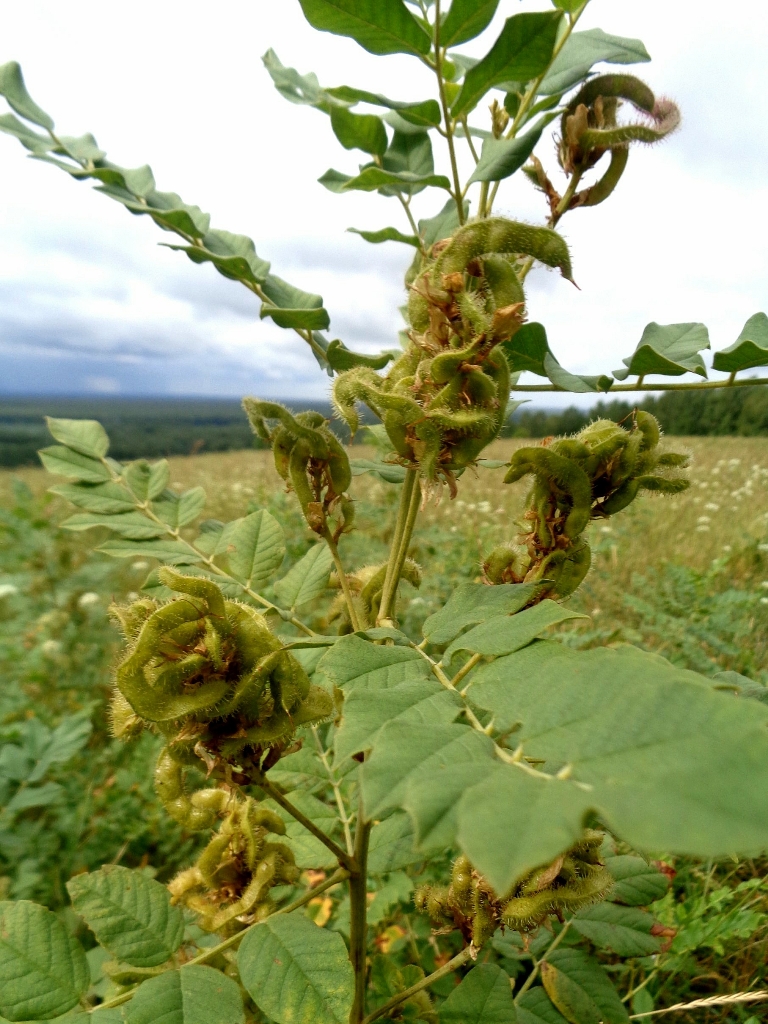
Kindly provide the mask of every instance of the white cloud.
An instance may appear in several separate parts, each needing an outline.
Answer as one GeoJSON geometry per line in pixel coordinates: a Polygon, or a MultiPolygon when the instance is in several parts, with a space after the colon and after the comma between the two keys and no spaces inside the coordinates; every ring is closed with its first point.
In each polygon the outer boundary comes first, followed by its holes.
{"type": "MultiPolygon", "coordinates": [[[[317,72],[323,84],[358,84],[402,98],[422,98],[432,88],[426,70],[403,55],[374,60],[351,41],[316,33],[304,22],[298,2],[231,1],[214,9],[202,2],[135,0],[129,12],[91,0],[63,6],[55,0],[37,0],[5,10],[0,60],[19,59],[31,92],[69,135],[91,130],[114,161],[130,166],[151,162],[160,189],[173,190],[212,213],[213,225],[249,234],[277,273],[301,287],[322,293],[332,316],[331,335],[368,352],[395,344],[409,252],[392,244],[372,248],[345,227],[405,226],[397,202],[373,195],[334,196],[315,182],[328,166],[354,171],[359,157],[338,146],[322,113],[284,102],[261,66],[260,55],[271,45],[286,64],[317,72]]],[[[702,12],[690,2],[593,0],[582,25],[643,38],[655,62],[636,69],[656,90],[673,96],[684,108],[684,129],[660,148],[633,152],[625,178],[608,204],[568,215],[561,226],[572,247],[579,292],[553,274],[531,274],[530,315],[544,322],[560,360],[576,372],[600,372],[616,367],[635,345],[646,321],[705,320],[716,348],[731,344],[747,317],[765,305],[768,143],[758,105],[768,86],[768,21],[758,0],[740,0],[702,12]]],[[[0,388],[9,391],[99,388],[175,393],[221,394],[260,389],[271,395],[325,394],[328,382],[301,341],[258,317],[258,304],[246,290],[152,243],[167,240],[153,226],[46,165],[26,160],[15,140],[0,136],[3,190],[0,206],[0,358],[5,366],[0,388]]],[[[526,182],[514,180],[500,190],[500,211],[540,220],[544,208],[526,182]]],[[[416,216],[430,215],[437,201],[419,196],[416,216]]],[[[502,0],[496,26],[520,5],[502,0]]],[[[552,150],[544,143],[541,158],[553,166],[552,150]]]]}

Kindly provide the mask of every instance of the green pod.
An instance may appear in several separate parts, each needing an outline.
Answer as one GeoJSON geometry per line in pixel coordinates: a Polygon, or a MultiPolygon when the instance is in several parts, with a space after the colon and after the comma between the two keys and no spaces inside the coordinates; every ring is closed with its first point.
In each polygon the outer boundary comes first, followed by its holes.
{"type": "Polygon", "coordinates": [[[451,904],[455,907],[466,917],[470,916],[474,910],[473,897],[473,878],[472,865],[466,856],[460,856],[454,863],[452,870],[449,897],[451,904]]]}
{"type": "Polygon", "coordinates": [[[475,947],[480,948],[493,936],[497,926],[493,910],[482,891],[478,891],[475,895],[475,907],[472,919],[472,942],[475,947]]]}
{"type": "Polygon", "coordinates": [[[133,640],[149,617],[156,611],[159,606],[155,600],[148,598],[142,598],[127,605],[122,606],[112,603],[108,609],[110,617],[116,622],[125,639],[129,641],[133,640]]]}
{"type": "Polygon", "coordinates": [[[197,860],[197,866],[206,885],[212,889],[217,887],[216,873],[221,865],[221,861],[224,854],[229,848],[233,836],[229,832],[224,833],[220,832],[212,838],[197,860]]]}
{"type": "Polygon", "coordinates": [[[600,507],[600,511],[607,515],[613,515],[626,508],[634,500],[638,493],[641,485],[637,479],[630,479],[623,484],[606,499],[600,507]]]}
{"type": "Polygon", "coordinates": [[[297,442],[292,450],[289,463],[289,472],[291,484],[298,500],[305,518],[311,529],[315,530],[322,527],[324,521],[318,523],[318,497],[314,492],[309,480],[307,472],[310,458],[310,454],[306,446],[301,442],[297,442]]]}
{"type": "Polygon", "coordinates": [[[325,427],[322,432],[329,449],[328,470],[334,493],[340,495],[349,489],[352,477],[348,455],[341,442],[329,428],[325,427]]]}
{"type": "Polygon", "coordinates": [[[605,201],[612,194],[619,182],[628,164],[629,148],[626,144],[625,146],[613,146],[610,150],[610,160],[608,168],[601,178],[593,185],[579,194],[579,205],[586,207],[596,206],[605,201]]]}
{"type": "Polygon", "coordinates": [[[627,124],[608,129],[588,129],[579,136],[579,144],[584,150],[605,149],[625,146],[633,141],[648,144],[653,144],[661,141],[679,127],[681,120],[679,109],[670,101],[666,101],[663,106],[659,104],[657,110],[658,116],[654,117],[655,126],[644,123],[627,124]]]}
{"type": "Polygon", "coordinates": [[[387,563],[383,563],[363,586],[360,596],[368,621],[375,622],[387,569],[387,563]]]}
{"type": "Polygon", "coordinates": [[[155,791],[169,815],[190,830],[197,831],[211,827],[230,799],[230,795],[223,790],[204,790],[190,796],[185,788],[183,768],[164,748],[160,755],[155,769],[154,778],[155,791]]]}
{"type": "Polygon", "coordinates": [[[356,506],[355,501],[345,496],[340,501],[339,509],[341,524],[341,533],[350,533],[354,528],[356,513],[356,506]]]}
{"type": "Polygon", "coordinates": [[[671,494],[672,495],[681,493],[690,487],[690,481],[684,478],[670,478],[661,476],[649,475],[644,475],[636,478],[640,488],[646,490],[658,493],[671,494]]]}
{"type": "Polygon", "coordinates": [[[396,413],[392,412],[386,412],[383,417],[383,421],[388,437],[398,455],[410,461],[415,459],[414,452],[408,437],[407,427],[400,416],[396,413]]]}
{"type": "Polygon", "coordinates": [[[583,465],[589,459],[590,451],[586,444],[577,438],[573,437],[556,438],[550,445],[550,450],[562,456],[578,462],[583,465]]]}
{"type": "Polygon", "coordinates": [[[648,113],[652,113],[656,101],[653,92],[646,84],[636,77],[631,75],[614,73],[596,76],[588,81],[570,101],[566,109],[569,114],[582,104],[590,108],[598,97],[610,97],[628,100],[636,107],[648,113]]]}
{"type": "Polygon", "coordinates": [[[594,829],[586,829],[582,839],[570,848],[569,853],[573,858],[586,863],[596,865],[602,865],[600,858],[600,851],[603,843],[606,837],[604,832],[594,829]]]}
{"type": "Polygon", "coordinates": [[[441,467],[440,457],[443,443],[443,431],[434,417],[416,424],[414,430],[417,440],[414,444],[414,452],[422,475],[430,480],[435,480],[441,467]]]}
{"type": "Polygon", "coordinates": [[[519,551],[507,546],[499,546],[491,551],[483,563],[483,572],[489,583],[496,585],[513,581],[512,577],[518,579],[523,575],[520,555],[519,551]]]}
{"type": "Polygon", "coordinates": [[[245,667],[254,666],[260,658],[271,652],[281,648],[280,642],[270,630],[264,617],[252,607],[227,600],[226,606],[227,616],[231,624],[235,648],[245,667]]]}
{"type": "Polygon", "coordinates": [[[429,305],[425,293],[430,277],[430,272],[428,268],[426,271],[422,271],[409,287],[408,298],[408,320],[412,328],[419,333],[427,332],[430,324],[429,305]]]}
{"type": "Polygon", "coordinates": [[[429,364],[429,376],[437,383],[447,383],[455,377],[463,363],[472,362],[476,357],[480,347],[476,341],[466,346],[460,348],[447,350],[434,357],[429,364]]]}
{"type": "Polygon", "coordinates": [[[163,566],[158,571],[158,580],[173,591],[203,600],[207,606],[209,614],[221,619],[225,617],[223,593],[213,581],[196,576],[187,576],[168,566],[163,566]]]}
{"type": "Polygon", "coordinates": [[[501,922],[507,927],[514,931],[527,932],[534,930],[549,916],[552,904],[552,894],[549,889],[533,895],[514,897],[506,902],[501,913],[501,922]]]}
{"type": "Polygon", "coordinates": [[[643,441],[641,450],[646,451],[654,448],[659,444],[661,436],[661,432],[659,423],[656,417],[644,410],[636,410],[635,417],[635,421],[638,429],[642,435],[643,441]]]}
{"type": "Polygon", "coordinates": [[[464,322],[469,328],[473,335],[484,336],[490,332],[493,320],[492,316],[485,309],[485,304],[479,294],[462,291],[456,295],[456,304],[464,322]]]}
{"type": "Polygon", "coordinates": [[[290,454],[296,442],[296,438],[292,436],[286,428],[280,423],[272,436],[272,449],[275,468],[281,478],[287,482],[289,477],[290,454]]]}
{"type": "Polygon", "coordinates": [[[489,254],[527,255],[546,265],[559,268],[566,279],[571,280],[571,269],[570,256],[564,239],[553,230],[529,225],[497,217],[470,222],[458,230],[436,261],[432,275],[433,281],[439,281],[442,276],[457,272],[464,272],[471,261],[489,254]]]}
{"type": "Polygon", "coordinates": [[[489,254],[483,257],[483,275],[493,300],[493,308],[490,312],[512,305],[524,302],[525,298],[523,287],[510,261],[502,256],[489,254]]]}
{"type": "Polygon", "coordinates": [[[591,551],[589,545],[584,541],[580,541],[565,552],[557,574],[554,590],[558,598],[562,600],[574,593],[583,581],[588,573],[591,565],[591,551]]]}
{"type": "Polygon", "coordinates": [[[608,894],[615,884],[613,877],[607,869],[600,865],[585,865],[586,873],[553,890],[551,894],[553,904],[563,912],[574,913],[580,909],[602,900],[608,894]]]}
{"type": "Polygon", "coordinates": [[[541,447],[519,449],[512,457],[504,482],[511,483],[530,473],[535,474],[540,481],[546,482],[558,492],[565,494],[570,500],[572,507],[565,520],[564,531],[565,535],[572,539],[579,535],[586,527],[590,519],[592,498],[591,482],[585,471],[575,462],[549,449],[541,447]]]}
{"type": "Polygon", "coordinates": [[[638,462],[644,440],[642,432],[638,430],[633,430],[628,435],[627,443],[620,451],[618,459],[612,463],[613,467],[610,473],[610,489],[615,488],[636,474],[638,462]]]}
{"type": "Polygon", "coordinates": [[[680,453],[669,451],[659,453],[655,461],[658,467],[685,468],[690,464],[690,455],[686,453],[680,453]]]}

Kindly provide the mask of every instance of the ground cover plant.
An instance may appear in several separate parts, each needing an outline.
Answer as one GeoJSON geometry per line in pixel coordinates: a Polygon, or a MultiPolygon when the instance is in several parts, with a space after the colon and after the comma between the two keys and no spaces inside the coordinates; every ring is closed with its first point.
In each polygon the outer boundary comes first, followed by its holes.
{"type": "MultiPolygon", "coordinates": [[[[111,734],[154,757],[154,787],[174,835],[198,837],[167,884],[118,860],[77,873],[67,882],[70,917],[23,898],[0,904],[0,1013],[14,1022],[93,1014],[101,1021],[350,1021],[399,1020],[596,1024],[647,1014],[691,965],[693,951],[760,934],[765,919],[762,875],[754,860],[768,848],[768,740],[762,668],[738,659],[738,622],[762,614],[762,598],[734,596],[711,575],[673,570],[627,612],[663,635],[669,659],[587,625],[588,572],[615,524],[656,495],[670,500],[689,489],[686,451],[663,440],[655,416],[638,408],[622,423],[597,419],[574,434],[483,458],[505,423],[520,373],[528,369],[552,382],[535,388],[601,392],[710,388],[719,382],[649,384],[646,375],[705,374],[703,324],[649,325],[622,370],[589,378],[568,373],[551,354],[543,325],[526,322],[524,281],[535,261],[573,278],[570,252],[555,228],[566,213],[606,201],[619,182],[632,146],[657,143],[678,126],[679,111],[631,74],[593,74],[595,63],[633,64],[648,59],[641,42],[575,28],[585,3],[512,15],[486,56],[475,63],[454,50],[486,29],[498,4],[456,0],[453,5],[301,0],[312,26],[352,37],[373,54],[408,52],[434,70],[438,98],[405,104],[349,85],[327,89],[267,54],[263,62],[283,96],[326,114],[341,145],[372,157],[356,174],[328,171],[320,181],[332,191],[379,191],[400,203],[410,233],[389,226],[362,237],[412,246],[401,350],[371,357],[324,336],[330,320],[321,300],[276,278],[249,239],[211,228],[207,214],[156,188],[149,167],[130,170],[109,163],[92,136],[60,137],[50,117],[31,100],[15,63],[0,68],[0,89],[14,111],[0,121],[26,148],[181,238],[171,246],[246,286],[262,301],[261,316],[301,335],[331,378],[335,413],[354,436],[363,405],[380,421],[365,432],[373,450],[353,460],[323,415],[248,397],[243,405],[288,492],[227,521],[207,516],[203,487],[174,488],[168,463],[110,459],[108,435],[97,421],[50,418],[54,444],[40,452],[46,469],[64,479],[51,492],[78,509],[61,524],[76,535],[99,528],[110,535],[97,550],[129,568],[154,559],[140,592],[119,586],[111,611],[124,640],[112,663],[111,734]],[[430,558],[416,559],[418,518],[439,503],[448,531],[475,468],[500,483],[529,487],[519,516],[495,523],[501,534],[481,552],[465,547],[450,590],[426,617],[404,606],[410,589],[429,591],[430,558]],[[542,193],[547,226],[524,225],[492,214],[499,183],[521,168],[542,193]],[[371,546],[358,533],[360,479],[368,476],[395,523],[371,546]],[[668,895],[672,866],[662,855],[707,859],[703,891],[681,902],[668,895]],[[551,122],[558,123],[562,195],[533,149],[551,122]],[[441,212],[416,222],[410,201],[428,187],[448,194],[441,212]],[[432,136],[446,144],[451,174],[434,173],[432,136]],[[462,183],[455,148],[466,144],[477,163],[462,183]],[[689,625],[692,608],[705,655],[694,667],[689,625]],[[468,119],[493,89],[488,129],[468,119]],[[721,858],[742,856],[736,873],[717,866],[721,858]],[[384,117],[354,110],[360,103],[389,111],[384,117]],[[584,631],[553,631],[576,621],[584,631]]],[[[78,711],[55,727],[17,724],[3,751],[13,810],[60,783],[46,774],[83,750],[89,722],[78,711]]],[[[740,388],[739,372],[768,362],[768,319],[758,312],[712,364],[740,388]]],[[[755,993],[743,991],[731,1003],[740,1016],[755,993]]],[[[765,484],[759,463],[742,498],[765,484]]],[[[144,850],[157,859],[167,851],[148,834],[144,850]]],[[[62,627],[76,613],[64,600],[62,627]]],[[[753,570],[764,554],[755,540],[753,570]]]]}

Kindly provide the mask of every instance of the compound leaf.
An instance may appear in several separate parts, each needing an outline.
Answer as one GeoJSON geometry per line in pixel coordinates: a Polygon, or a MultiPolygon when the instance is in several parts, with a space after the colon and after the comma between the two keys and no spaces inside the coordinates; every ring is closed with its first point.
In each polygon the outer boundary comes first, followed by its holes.
{"type": "Polygon", "coordinates": [[[454,988],[440,1008],[440,1024],[516,1024],[517,1019],[509,977],[501,968],[494,964],[477,964],[462,980],[458,987],[454,988]]]}
{"type": "Polygon", "coordinates": [[[50,446],[40,450],[38,454],[44,467],[48,472],[86,483],[102,483],[111,479],[109,467],[102,462],[74,451],[70,448],[62,446],[50,446]]]}
{"type": "Polygon", "coordinates": [[[382,156],[388,145],[387,133],[381,118],[370,114],[356,114],[341,106],[333,106],[330,113],[333,131],[341,145],[348,150],[357,149],[375,156],[382,156]]]}
{"type": "Polygon", "coordinates": [[[91,458],[100,459],[107,455],[109,447],[109,439],[103,427],[97,420],[75,420],[46,417],[46,423],[49,431],[55,440],[73,450],[91,458]]]}
{"type": "Polygon", "coordinates": [[[285,554],[285,539],[282,527],[268,511],[262,509],[252,513],[238,521],[229,538],[228,549],[228,563],[232,574],[250,586],[257,587],[269,580],[281,565],[285,554]]]}
{"type": "Polygon", "coordinates": [[[535,986],[520,996],[517,1002],[518,1024],[566,1024],[565,1019],[555,1007],[541,986],[535,986]]]}
{"type": "Polygon", "coordinates": [[[510,176],[520,168],[528,158],[541,137],[543,129],[558,115],[554,112],[544,116],[524,135],[510,139],[503,138],[497,139],[492,137],[484,140],[480,159],[469,181],[500,181],[510,176]]]}
{"type": "Polygon", "coordinates": [[[600,948],[607,949],[623,957],[644,956],[659,953],[662,941],[651,933],[654,923],[653,916],[638,908],[621,906],[612,902],[603,902],[582,909],[573,917],[572,924],[578,932],[600,948]]]}
{"type": "Polygon", "coordinates": [[[235,981],[223,973],[203,965],[190,965],[174,971],[167,972],[143,982],[128,1005],[125,1016],[126,1024],[244,1024],[244,1011],[239,988],[235,981]]]}
{"type": "Polygon", "coordinates": [[[430,38],[401,0],[300,0],[305,17],[314,28],[339,35],[351,37],[365,49],[376,55],[385,55],[395,53],[427,54],[430,49],[430,38]]]}
{"type": "Polygon", "coordinates": [[[120,540],[109,540],[95,549],[112,557],[123,558],[153,557],[167,564],[176,565],[193,564],[202,560],[202,556],[193,551],[183,542],[163,539],[142,541],[120,540]]]}
{"type": "Polygon", "coordinates": [[[75,505],[88,511],[103,514],[112,514],[130,511],[135,508],[136,502],[132,494],[122,485],[109,482],[95,485],[71,484],[64,484],[51,487],[49,491],[65,499],[75,505]]]}
{"type": "Polygon", "coordinates": [[[643,858],[633,855],[621,855],[606,858],[604,863],[616,881],[609,896],[610,900],[632,907],[647,906],[664,896],[669,889],[670,883],[668,876],[647,863],[643,858]]]}
{"type": "Polygon", "coordinates": [[[579,949],[560,949],[553,950],[541,966],[542,980],[547,994],[556,1007],[571,1024],[628,1024],[629,1016],[608,976],[598,962],[579,949]]]}
{"type": "Polygon", "coordinates": [[[26,779],[27,783],[35,783],[41,780],[53,764],[64,764],[84,747],[90,736],[92,729],[89,712],[81,712],[64,719],[50,735],[48,742],[40,753],[34,767],[26,779]]]}
{"type": "Polygon", "coordinates": [[[385,875],[404,868],[423,859],[423,854],[415,849],[415,839],[413,825],[409,815],[403,812],[395,812],[383,821],[374,824],[370,834],[368,854],[368,870],[371,875],[385,875]]]}
{"type": "Polygon", "coordinates": [[[488,54],[468,71],[460,91],[452,106],[452,115],[457,118],[473,109],[489,89],[503,82],[511,81],[526,82],[540,75],[547,67],[551,59],[562,14],[558,11],[519,13],[507,19],[501,33],[488,54]]]}
{"type": "Polygon", "coordinates": [[[537,584],[504,584],[492,587],[476,583],[463,583],[453,592],[444,607],[428,617],[422,627],[423,634],[432,644],[441,645],[450,642],[465,628],[485,621],[495,616],[513,614],[520,611],[536,593],[537,584]]]}
{"type": "Polygon", "coordinates": [[[90,985],[90,974],[85,954],[79,942],[71,935],[56,915],[47,909],[27,900],[0,902],[0,1014],[10,1021],[49,1020],[64,1014],[77,1004],[90,985]]]}
{"type": "Polygon", "coordinates": [[[295,915],[269,917],[264,923],[248,932],[238,950],[238,966],[243,984],[262,1011],[278,1024],[347,1024],[352,1004],[354,983],[353,973],[343,938],[339,933],[318,927],[304,915],[295,915]]]}
{"type": "Polygon", "coordinates": [[[338,763],[354,753],[371,749],[380,731],[388,722],[431,723],[437,724],[450,723],[457,715],[462,702],[459,696],[447,690],[435,679],[418,679],[386,690],[372,691],[362,687],[357,688],[345,696],[341,725],[335,735],[335,756],[338,763]]]}
{"type": "Polygon", "coordinates": [[[54,120],[34,102],[26,89],[20,65],[15,60],[0,66],[0,95],[4,96],[13,110],[22,117],[41,127],[50,130],[54,128],[54,120]]]}
{"type": "Polygon", "coordinates": [[[184,251],[193,262],[198,264],[209,262],[224,276],[230,279],[260,285],[267,279],[270,267],[270,263],[258,257],[253,241],[249,237],[218,229],[207,232],[196,244],[188,246],[167,246],[177,251],[184,251]]]}
{"type": "Polygon", "coordinates": [[[514,615],[497,615],[486,620],[463,634],[448,647],[444,655],[444,660],[447,664],[456,652],[464,650],[485,655],[504,655],[522,649],[553,625],[575,618],[589,618],[583,614],[571,611],[552,600],[546,599],[537,604],[514,615]]]}
{"type": "Polygon", "coordinates": [[[306,554],[295,564],[284,578],[275,584],[274,589],[278,598],[286,607],[296,608],[313,600],[323,594],[327,586],[333,561],[330,551],[325,544],[318,544],[312,546],[306,554]]]}
{"type": "Polygon", "coordinates": [[[74,531],[81,531],[97,527],[104,527],[127,539],[134,540],[149,540],[163,536],[166,532],[165,528],[160,524],[155,523],[141,512],[134,511],[115,514],[102,515],[90,512],[76,513],[65,520],[60,524],[62,528],[74,531]]]}
{"type": "Polygon", "coordinates": [[[712,365],[715,370],[733,373],[753,367],[768,365],[768,317],[765,313],[759,312],[748,319],[734,344],[727,349],[715,352],[712,365]]]}
{"type": "Polygon", "coordinates": [[[450,190],[450,180],[443,175],[430,174],[420,175],[407,171],[395,172],[373,166],[366,168],[356,176],[345,176],[332,169],[325,173],[318,181],[333,192],[360,191],[370,192],[385,188],[396,191],[409,191],[415,188],[420,190],[428,186],[432,186],[450,190]]]}
{"type": "Polygon", "coordinates": [[[180,908],[171,906],[170,895],[166,887],[138,871],[133,871],[118,865],[106,865],[97,871],[74,876],[66,885],[75,911],[82,916],[101,944],[117,959],[136,967],[154,967],[165,963],[179,947],[183,939],[184,917],[180,908]]]}
{"type": "Polygon", "coordinates": [[[603,62],[618,64],[630,64],[650,61],[650,56],[640,40],[611,35],[598,28],[574,33],[568,39],[547,73],[538,90],[539,94],[549,96],[563,93],[582,80],[596,63],[603,62]]]}
{"type": "Polygon", "coordinates": [[[426,679],[431,676],[430,667],[417,651],[402,646],[377,646],[357,636],[347,636],[340,639],[322,658],[318,665],[317,674],[328,680],[330,686],[338,687],[347,695],[359,688],[370,692],[395,687],[403,683],[426,679]]]}
{"type": "Polygon", "coordinates": [[[270,302],[262,304],[260,314],[262,318],[269,316],[275,323],[284,328],[295,328],[315,330],[324,330],[329,326],[330,320],[328,313],[323,307],[323,301],[320,295],[306,292],[291,285],[275,275],[269,274],[262,284],[262,290],[270,302]]]}
{"type": "Polygon", "coordinates": [[[662,325],[652,322],[647,325],[633,355],[622,360],[627,368],[614,371],[613,376],[622,381],[630,375],[644,376],[650,374],[678,376],[691,371],[706,377],[706,367],[699,352],[710,347],[708,331],[705,325],[700,323],[687,323],[662,325]]]}

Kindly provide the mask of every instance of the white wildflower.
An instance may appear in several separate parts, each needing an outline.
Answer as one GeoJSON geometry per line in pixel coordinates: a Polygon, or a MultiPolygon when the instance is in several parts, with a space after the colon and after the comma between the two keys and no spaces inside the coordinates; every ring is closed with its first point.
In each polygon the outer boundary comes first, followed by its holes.
{"type": "Polygon", "coordinates": [[[705,509],[716,512],[719,511],[720,507],[718,504],[711,502],[704,505],[705,509]]]}
{"type": "Polygon", "coordinates": [[[61,652],[61,645],[59,641],[53,639],[49,639],[42,644],[40,649],[44,656],[53,658],[61,652]]]}
{"type": "Polygon", "coordinates": [[[79,608],[83,609],[99,603],[100,599],[99,595],[95,592],[85,592],[80,597],[77,603],[79,608]]]}
{"type": "Polygon", "coordinates": [[[711,518],[709,516],[703,515],[698,517],[697,522],[700,524],[705,524],[711,522],[711,518]]]}
{"type": "Polygon", "coordinates": [[[0,599],[14,595],[18,593],[18,588],[14,584],[8,583],[0,584],[0,599]]]}

